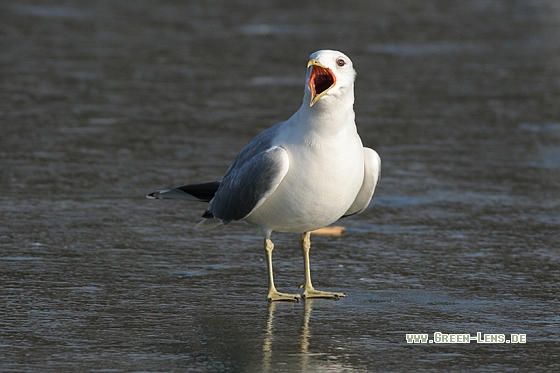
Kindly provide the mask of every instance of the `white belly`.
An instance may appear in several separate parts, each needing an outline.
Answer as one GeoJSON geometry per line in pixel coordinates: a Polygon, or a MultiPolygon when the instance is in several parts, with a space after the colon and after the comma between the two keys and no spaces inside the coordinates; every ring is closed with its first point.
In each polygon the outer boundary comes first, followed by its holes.
{"type": "Polygon", "coordinates": [[[296,232],[304,232],[324,227],[338,220],[348,209],[354,201],[362,185],[364,176],[364,157],[363,148],[359,136],[354,138],[330,145],[329,147],[294,146],[284,145],[290,156],[290,164],[288,172],[274,193],[269,196],[265,202],[244,220],[266,229],[277,231],[296,232]]]}

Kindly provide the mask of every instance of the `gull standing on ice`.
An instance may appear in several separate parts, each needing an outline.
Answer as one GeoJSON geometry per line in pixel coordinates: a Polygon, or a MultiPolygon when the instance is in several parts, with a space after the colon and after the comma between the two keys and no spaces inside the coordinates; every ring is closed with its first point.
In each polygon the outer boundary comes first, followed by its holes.
{"type": "Polygon", "coordinates": [[[369,204],[380,176],[381,162],[379,155],[373,150],[363,146],[355,125],[354,102],[354,82],[356,74],[351,60],[341,52],[330,50],[321,50],[311,54],[308,60],[304,98],[301,107],[286,121],[279,123],[256,136],[238,155],[221,181],[190,185],[151,193],[147,197],[153,199],[179,199],[209,202],[208,208],[203,215],[203,220],[195,226],[200,229],[208,229],[237,220],[243,220],[259,228],[263,233],[268,269],[268,300],[273,301],[283,300],[298,301],[302,295],[277,292],[274,282],[272,262],[273,243],[270,238],[273,231],[303,233],[301,243],[303,254],[305,278],[303,289],[303,298],[333,298],[346,297],[345,293],[314,290],[311,280],[309,255],[311,231],[327,226],[341,218],[362,212],[369,204]]]}

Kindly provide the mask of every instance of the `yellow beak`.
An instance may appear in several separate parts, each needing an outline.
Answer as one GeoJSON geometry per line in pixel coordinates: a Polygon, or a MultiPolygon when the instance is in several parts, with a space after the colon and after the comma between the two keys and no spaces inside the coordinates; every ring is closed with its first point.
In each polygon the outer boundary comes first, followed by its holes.
{"type": "Polygon", "coordinates": [[[336,78],[330,69],[321,64],[317,59],[310,59],[307,64],[307,68],[312,68],[308,84],[311,94],[310,107],[312,106],[332,88],[336,83],[336,78]]]}

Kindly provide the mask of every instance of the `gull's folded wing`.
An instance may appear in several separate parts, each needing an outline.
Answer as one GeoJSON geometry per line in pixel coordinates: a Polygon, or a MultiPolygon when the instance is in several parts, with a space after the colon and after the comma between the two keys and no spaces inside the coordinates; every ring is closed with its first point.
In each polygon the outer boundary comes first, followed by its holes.
{"type": "Polygon", "coordinates": [[[361,188],[355,200],[343,217],[344,217],[360,213],[367,208],[373,196],[377,183],[378,183],[381,170],[381,160],[377,152],[369,148],[364,148],[364,180],[361,188]]]}
{"type": "Polygon", "coordinates": [[[254,155],[243,163],[234,163],[224,177],[208,209],[202,217],[219,219],[225,224],[231,221],[245,218],[255,209],[261,205],[268,196],[274,192],[286,174],[289,168],[289,157],[286,151],[281,147],[275,146],[254,155]]]}

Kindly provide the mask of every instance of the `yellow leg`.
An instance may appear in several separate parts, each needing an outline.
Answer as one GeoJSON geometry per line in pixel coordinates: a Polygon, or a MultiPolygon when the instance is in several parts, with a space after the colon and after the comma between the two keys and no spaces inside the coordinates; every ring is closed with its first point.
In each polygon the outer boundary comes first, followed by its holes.
{"type": "Polygon", "coordinates": [[[305,282],[303,286],[304,290],[303,293],[303,298],[332,298],[337,299],[341,297],[346,297],[347,295],[343,293],[337,292],[328,292],[316,290],[314,288],[311,281],[309,251],[311,246],[310,239],[310,232],[305,232],[302,236],[301,242],[304,262],[305,282]]]}
{"type": "Polygon", "coordinates": [[[268,292],[267,299],[270,301],[294,301],[298,302],[301,297],[299,294],[295,294],[281,293],[276,290],[274,283],[273,273],[272,258],[272,252],[274,248],[274,244],[272,242],[269,238],[265,238],[264,244],[267,257],[268,279],[268,292]]]}

